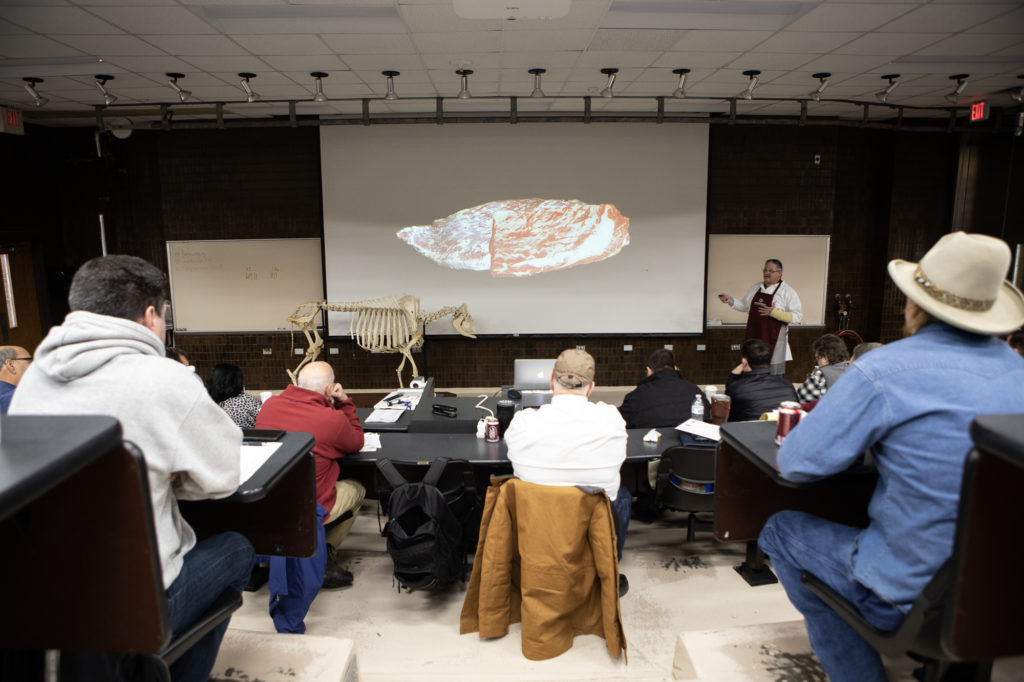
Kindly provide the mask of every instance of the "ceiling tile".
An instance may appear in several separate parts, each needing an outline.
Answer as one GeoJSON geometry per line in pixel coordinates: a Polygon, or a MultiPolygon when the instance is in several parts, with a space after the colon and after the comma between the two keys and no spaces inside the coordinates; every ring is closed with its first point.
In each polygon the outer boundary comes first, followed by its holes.
{"type": "Polygon", "coordinates": [[[686,32],[681,30],[599,29],[589,43],[588,49],[596,51],[644,51],[667,50],[680,41],[686,32]]]}
{"type": "Polygon", "coordinates": [[[7,58],[17,59],[59,57],[85,55],[80,51],[40,35],[14,35],[5,38],[0,46],[0,54],[7,58]]]}
{"type": "Polygon", "coordinates": [[[848,54],[892,56],[909,54],[945,38],[949,34],[929,33],[871,33],[835,49],[836,54],[848,54]]]}
{"type": "Polygon", "coordinates": [[[142,35],[143,39],[169,53],[176,54],[203,55],[236,55],[249,53],[245,49],[229,37],[218,35],[142,35]]]}
{"type": "Polygon", "coordinates": [[[183,7],[158,6],[160,7],[98,7],[91,10],[114,25],[129,32],[137,34],[172,35],[189,34],[208,34],[217,32],[213,27],[183,7]]]}
{"type": "Polygon", "coordinates": [[[53,39],[86,53],[98,55],[105,58],[120,55],[157,55],[164,54],[161,50],[134,36],[124,35],[104,35],[100,36],[68,35],[52,35],[53,39]]]}
{"type": "Polygon", "coordinates": [[[882,3],[849,4],[823,3],[808,12],[790,24],[786,29],[800,31],[869,31],[889,22],[913,9],[907,5],[882,3]]]}
{"type": "Polygon", "coordinates": [[[371,35],[349,34],[325,34],[320,36],[326,45],[335,52],[349,54],[415,54],[416,49],[410,37],[405,34],[385,34],[371,35]]]}
{"type": "Polygon", "coordinates": [[[959,34],[935,43],[916,52],[915,55],[932,56],[980,56],[989,55],[997,51],[1012,46],[1020,41],[1020,35],[1006,34],[959,34]]]}
{"type": "MultiPolygon", "coordinates": [[[[252,56],[232,56],[182,55],[181,59],[203,71],[216,72],[228,71],[234,73],[246,71],[257,73],[269,70],[268,64],[252,56]]],[[[133,63],[141,65],[131,70],[155,70],[178,71],[183,70],[178,68],[147,68],[145,58],[133,58],[133,63]]],[[[156,62],[159,58],[151,58],[156,62]]]]}
{"type": "Polygon", "coordinates": [[[658,52],[595,52],[587,51],[581,54],[575,66],[585,68],[592,68],[596,71],[603,67],[628,68],[645,68],[650,66],[663,55],[658,52]]]}
{"type": "Polygon", "coordinates": [[[749,52],[739,59],[729,64],[730,67],[736,68],[740,71],[751,69],[757,69],[763,72],[763,78],[776,76],[780,72],[798,68],[810,61],[815,55],[803,54],[767,53],[759,51],[749,52]]]}
{"type": "Polygon", "coordinates": [[[26,34],[30,32],[29,30],[6,21],[0,20],[0,35],[26,34]]]}
{"type": "Polygon", "coordinates": [[[341,57],[351,70],[368,70],[381,71],[387,69],[397,70],[401,72],[417,70],[421,70],[425,67],[422,60],[418,54],[346,54],[342,53],[341,57]]]}
{"type": "Polygon", "coordinates": [[[348,70],[348,65],[336,55],[331,54],[327,55],[301,55],[297,56],[279,55],[260,56],[262,60],[277,70],[288,71],[317,71],[348,70]]]}
{"type": "Polygon", "coordinates": [[[563,31],[523,31],[505,32],[503,39],[503,49],[507,51],[550,51],[579,50],[586,49],[594,31],[582,29],[571,29],[563,31]]]}
{"type": "Polygon", "coordinates": [[[674,68],[709,69],[717,69],[743,56],[743,52],[699,52],[673,52],[662,54],[651,66],[670,70],[674,68]]]}
{"type": "MultiPolygon", "coordinates": [[[[409,85],[428,84],[432,85],[432,81],[429,76],[427,70],[422,69],[415,69],[401,70],[394,80],[396,89],[401,86],[403,88],[409,85]]],[[[387,70],[398,70],[396,69],[360,69],[353,72],[361,81],[373,85],[379,81],[383,89],[386,78],[380,71],[387,70]]]]}
{"type": "Polygon", "coordinates": [[[501,65],[506,68],[520,68],[524,69],[535,68],[568,68],[574,66],[582,53],[582,51],[559,51],[551,52],[540,51],[528,53],[502,53],[501,58],[501,65]]]}
{"type": "Polygon", "coordinates": [[[421,33],[414,36],[413,41],[421,53],[428,54],[462,52],[470,53],[475,52],[482,53],[500,51],[502,42],[502,33],[498,31],[478,32],[421,33]]]}
{"type": "Polygon", "coordinates": [[[792,31],[781,31],[757,46],[758,52],[778,52],[811,54],[829,52],[862,36],[862,32],[793,31],[792,31]]]}
{"type": "Polygon", "coordinates": [[[966,32],[975,33],[1010,33],[1021,34],[1024,23],[1024,7],[1018,7],[1018,8],[1001,15],[996,19],[969,28],[966,32]]]}
{"type": "Polygon", "coordinates": [[[1009,8],[1005,5],[982,3],[964,3],[944,5],[926,5],[913,10],[876,29],[883,32],[920,33],[942,33],[957,32],[988,21],[994,17],[1006,13],[1009,8]]]}
{"type": "Polygon", "coordinates": [[[811,60],[800,68],[811,71],[844,72],[859,72],[879,70],[884,73],[888,61],[885,56],[832,55],[826,55],[817,59],[811,60]]]}
{"type": "Polygon", "coordinates": [[[334,52],[316,36],[302,35],[235,35],[231,37],[239,44],[254,54],[263,55],[296,55],[301,54],[318,55],[330,54],[334,52]]]}
{"type": "Polygon", "coordinates": [[[698,51],[705,50],[722,52],[743,51],[751,49],[773,36],[774,31],[762,31],[700,30],[687,30],[682,36],[678,42],[669,49],[680,51],[698,51]]]}
{"type": "Polygon", "coordinates": [[[40,33],[57,34],[116,34],[121,32],[118,28],[86,11],[72,7],[1,6],[0,7],[0,17],[10,22],[40,33]]]}
{"type": "Polygon", "coordinates": [[[479,73],[485,70],[497,70],[500,66],[500,57],[498,53],[460,53],[450,53],[426,54],[422,55],[422,62],[429,70],[449,71],[454,74],[455,69],[466,68],[479,73]]]}

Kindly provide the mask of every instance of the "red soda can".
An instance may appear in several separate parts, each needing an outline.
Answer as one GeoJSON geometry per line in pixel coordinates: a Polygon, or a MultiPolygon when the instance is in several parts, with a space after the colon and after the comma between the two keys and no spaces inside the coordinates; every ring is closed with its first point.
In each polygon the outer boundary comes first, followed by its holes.
{"type": "Polygon", "coordinates": [[[499,420],[495,417],[485,417],[485,437],[487,442],[499,442],[499,420]]]}
{"type": "Polygon", "coordinates": [[[791,401],[781,402],[778,411],[778,417],[777,432],[775,438],[776,445],[781,445],[788,434],[799,421],[801,417],[801,412],[799,403],[791,401]]]}

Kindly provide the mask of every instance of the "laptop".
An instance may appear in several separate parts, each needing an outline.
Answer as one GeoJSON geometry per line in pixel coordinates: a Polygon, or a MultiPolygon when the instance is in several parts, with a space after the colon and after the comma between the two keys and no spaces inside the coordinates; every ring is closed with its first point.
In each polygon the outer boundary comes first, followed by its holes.
{"type": "Polygon", "coordinates": [[[514,359],[514,387],[525,392],[550,391],[550,379],[556,359],[514,359]]]}

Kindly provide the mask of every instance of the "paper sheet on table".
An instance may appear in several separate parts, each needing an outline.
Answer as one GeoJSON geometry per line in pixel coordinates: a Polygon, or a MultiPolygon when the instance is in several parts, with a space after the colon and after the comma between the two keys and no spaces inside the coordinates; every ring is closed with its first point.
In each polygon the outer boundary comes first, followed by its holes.
{"type": "Polygon", "coordinates": [[[416,409],[420,400],[422,392],[412,391],[408,390],[397,392],[393,392],[377,403],[373,406],[376,409],[412,410],[416,409]],[[400,401],[402,402],[388,402],[391,401],[400,401]]]}
{"type": "Polygon", "coordinates": [[[249,479],[269,458],[281,445],[281,442],[265,442],[256,444],[244,444],[241,446],[240,461],[240,485],[249,479]]]}
{"type": "Polygon", "coordinates": [[[721,426],[693,419],[689,419],[674,427],[678,430],[715,441],[721,441],[720,428],[721,426]]]}
{"type": "Polygon", "coordinates": [[[368,433],[364,433],[364,445],[360,452],[375,452],[381,448],[380,434],[370,432],[368,433]]]}
{"type": "Polygon", "coordinates": [[[400,409],[374,409],[372,413],[365,419],[365,423],[393,423],[398,421],[406,410],[404,408],[400,409]]]}

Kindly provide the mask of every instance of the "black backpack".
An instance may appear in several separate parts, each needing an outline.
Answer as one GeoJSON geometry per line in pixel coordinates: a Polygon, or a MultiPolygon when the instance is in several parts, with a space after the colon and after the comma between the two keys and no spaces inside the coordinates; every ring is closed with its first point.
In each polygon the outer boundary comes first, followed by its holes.
{"type": "MultiPolygon", "coordinates": [[[[390,460],[383,458],[376,463],[378,469],[393,489],[387,499],[388,520],[381,533],[387,540],[387,550],[394,563],[394,575],[399,584],[399,589],[437,591],[445,588],[458,577],[465,579],[466,535],[462,523],[438,485],[449,459],[441,458],[432,462],[422,481],[410,482],[399,472],[390,460]]],[[[468,491],[458,490],[458,507],[467,506],[468,491]]],[[[476,512],[479,505],[471,501],[468,505],[472,512],[476,512]]],[[[475,489],[471,494],[475,501],[475,489]]]]}

